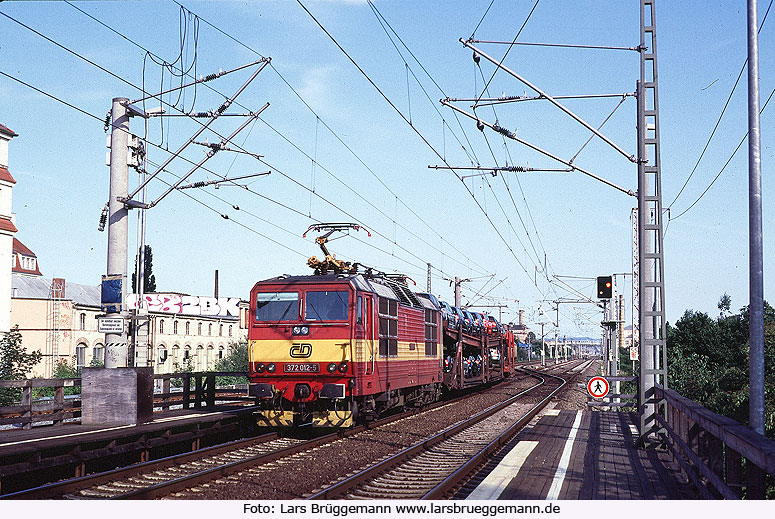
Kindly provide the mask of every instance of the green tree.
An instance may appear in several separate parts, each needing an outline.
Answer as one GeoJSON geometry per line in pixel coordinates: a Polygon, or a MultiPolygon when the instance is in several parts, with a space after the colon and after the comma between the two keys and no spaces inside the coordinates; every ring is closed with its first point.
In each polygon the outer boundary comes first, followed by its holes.
{"type": "MultiPolygon", "coordinates": [[[[156,287],[155,276],[153,273],[153,255],[151,245],[144,245],[144,284],[143,293],[151,293],[156,292],[156,287]]],[[[132,274],[132,291],[137,294],[137,257],[135,260],[135,270],[132,274]]]]}
{"type": "MultiPolygon", "coordinates": [[[[669,385],[679,393],[699,403],[712,411],[734,419],[742,424],[748,424],[749,360],[748,328],[749,324],[748,308],[742,308],[739,314],[729,314],[727,309],[731,304],[731,299],[725,294],[719,302],[720,318],[714,319],[703,313],[687,310],[673,327],[668,324],[667,335],[669,385]]],[[[764,320],[765,324],[765,429],[768,436],[775,437],[775,310],[765,302],[764,320]]]]}
{"type": "MultiPolygon", "coordinates": [[[[40,362],[42,358],[42,354],[39,350],[29,353],[26,352],[22,344],[22,337],[16,325],[8,332],[4,333],[0,341],[0,380],[18,380],[25,379],[34,366],[40,362]]],[[[11,405],[20,398],[21,393],[21,389],[0,389],[0,406],[6,406],[11,405]]]]}
{"type": "MultiPolygon", "coordinates": [[[[59,360],[54,367],[53,376],[54,379],[62,379],[81,378],[81,370],[77,367],[74,358],[72,364],[65,359],[59,360]]],[[[43,388],[35,388],[32,392],[33,397],[50,397],[54,395],[54,387],[45,387],[43,388]]],[[[81,386],[72,386],[63,388],[65,395],[76,395],[81,393],[81,386]]]]}
{"type": "MultiPolygon", "coordinates": [[[[237,342],[232,343],[228,354],[224,357],[216,362],[214,366],[214,371],[221,372],[248,372],[249,362],[248,343],[246,338],[237,342]]],[[[243,384],[247,383],[247,377],[217,377],[216,381],[217,385],[222,385],[243,384]]]]}

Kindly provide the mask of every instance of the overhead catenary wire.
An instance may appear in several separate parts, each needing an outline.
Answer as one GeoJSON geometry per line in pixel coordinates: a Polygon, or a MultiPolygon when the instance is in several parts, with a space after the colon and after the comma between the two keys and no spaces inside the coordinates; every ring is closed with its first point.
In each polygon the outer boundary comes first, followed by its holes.
{"type": "MultiPolygon", "coordinates": [[[[402,198],[397,195],[363,160],[326,122],[309,104],[277,69],[270,63],[270,67],[294,94],[315,117],[319,119],[321,124],[344,146],[347,151],[353,155],[356,159],[392,196],[397,197],[400,203],[415,217],[432,232],[440,238],[463,257],[467,256],[453,244],[448,241],[441,233],[436,230],[412,208],[404,202],[402,198]]],[[[220,28],[201,16],[197,16],[201,21],[231,40],[258,56],[263,56],[259,52],[220,28]]],[[[403,226],[401,227],[422,241],[425,241],[412,231],[403,226]]],[[[479,268],[481,273],[485,271],[484,267],[476,263],[473,263],[479,268]]],[[[179,1],[173,0],[178,5],[186,9],[179,1]]]]}
{"type": "MultiPolygon", "coordinates": [[[[449,166],[446,160],[419,130],[415,125],[409,124],[409,120],[401,111],[373,80],[328,31],[307,8],[300,0],[296,1],[341,52],[345,55],[356,68],[377,91],[394,111],[399,115],[420,138],[443,162],[449,166]]],[[[511,248],[501,232],[497,227],[468,187],[461,181],[463,185],[473,199],[501,240],[523,270],[530,280],[529,273],[511,248]]],[[[459,175],[455,171],[455,175],[460,179],[459,175]]],[[[541,289],[536,285],[539,290],[541,289]]]]}
{"type": "MultiPolygon", "coordinates": [[[[743,64],[735,82],[714,126],[692,170],[674,198],[667,207],[669,210],[683,192],[696,171],[710,144],[718,128],[741,78],[748,65],[747,57],[743,64]]],[[[771,0],[758,29],[757,34],[761,32],[771,8],[774,0],[771,0]]],[[[693,206],[700,199],[698,199],[691,205],[693,206]]]]}
{"type": "MultiPolygon", "coordinates": [[[[146,93],[142,88],[135,85],[92,61],[85,58],[78,53],[62,45],[48,37],[26,25],[14,19],[13,20],[40,36],[89,63],[94,66],[144,93],[146,93]]],[[[351,218],[356,219],[352,214],[342,210],[340,205],[334,203],[317,193],[311,190],[302,184],[265,161],[261,161],[278,171],[284,177],[292,181],[301,187],[307,190],[334,208],[342,212],[351,218]]],[[[195,136],[205,129],[208,129],[220,137],[225,138],[220,133],[211,128],[207,128],[207,124],[203,124],[198,121],[195,121],[203,127],[195,136]]],[[[402,246],[397,244],[397,246],[417,259],[424,263],[428,263],[426,261],[402,246]]],[[[158,95],[153,95],[149,97],[157,98],[164,104],[179,111],[182,111],[175,106],[160,99],[158,95]]],[[[262,63],[262,68],[269,63],[269,58],[264,58],[256,63],[262,63]]],[[[142,190],[144,186],[140,185],[130,196],[130,198],[142,190]]],[[[377,232],[377,234],[387,240],[390,240],[386,235],[377,232]]],[[[180,155],[174,153],[170,159],[180,155]]],[[[152,176],[146,180],[146,184],[153,178],[152,176]]],[[[162,147],[158,146],[161,150],[168,151],[162,147]]],[[[167,165],[163,163],[162,168],[167,165]]],[[[239,150],[242,147],[237,146],[239,150]]],[[[190,161],[186,159],[187,162],[192,162],[190,161]]],[[[177,152],[180,153],[182,149],[177,152]]]]}

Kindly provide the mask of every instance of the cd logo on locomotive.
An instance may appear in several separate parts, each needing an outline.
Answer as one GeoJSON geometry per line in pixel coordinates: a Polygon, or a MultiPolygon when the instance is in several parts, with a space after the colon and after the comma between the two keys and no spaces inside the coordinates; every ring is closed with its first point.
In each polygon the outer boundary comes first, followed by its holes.
{"type": "Polygon", "coordinates": [[[300,344],[293,344],[290,349],[290,356],[293,358],[306,358],[310,357],[312,352],[312,348],[311,344],[305,343],[300,344]]]}

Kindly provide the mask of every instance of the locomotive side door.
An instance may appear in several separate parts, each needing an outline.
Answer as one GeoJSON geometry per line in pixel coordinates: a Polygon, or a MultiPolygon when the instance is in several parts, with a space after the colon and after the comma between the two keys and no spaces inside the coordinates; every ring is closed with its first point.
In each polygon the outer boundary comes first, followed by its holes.
{"type": "Polygon", "coordinates": [[[374,349],[374,310],[373,297],[367,294],[363,294],[363,324],[365,332],[364,348],[365,364],[365,375],[371,375],[374,371],[374,366],[376,361],[374,349]]]}

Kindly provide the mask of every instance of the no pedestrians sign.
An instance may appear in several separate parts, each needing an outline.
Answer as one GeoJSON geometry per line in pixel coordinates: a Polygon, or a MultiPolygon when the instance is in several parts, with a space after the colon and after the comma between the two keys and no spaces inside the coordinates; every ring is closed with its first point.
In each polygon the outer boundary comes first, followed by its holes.
{"type": "Polygon", "coordinates": [[[609,383],[604,377],[599,376],[595,376],[588,381],[587,386],[588,393],[595,398],[604,398],[608,393],[610,388],[609,383]]]}

